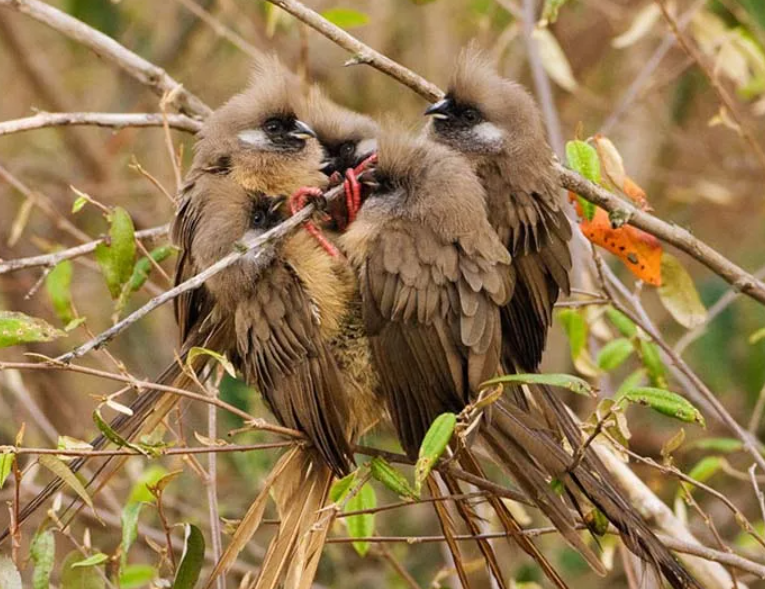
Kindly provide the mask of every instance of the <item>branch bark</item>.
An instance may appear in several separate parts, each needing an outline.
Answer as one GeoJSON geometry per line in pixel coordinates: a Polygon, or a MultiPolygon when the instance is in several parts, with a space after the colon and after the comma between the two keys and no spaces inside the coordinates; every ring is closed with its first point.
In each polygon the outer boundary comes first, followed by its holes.
{"type": "Polygon", "coordinates": [[[627,223],[646,231],[683,251],[723,278],[736,289],[765,305],[765,284],[723,256],[683,228],[669,223],[639,209],[627,201],[600,187],[558,163],[558,170],[560,182],[563,187],[581,196],[622,219],[627,219],[627,223]]]}
{"type": "MultiPolygon", "coordinates": [[[[0,136],[42,128],[79,125],[121,129],[128,127],[163,127],[163,115],[159,113],[111,113],[89,112],[69,112],[55,113],[41,112],[33,116],[0,122],[0,136]]],[[[167,114],[167,122],[169,127],[183,132],[196,133],[201,129],[201,122],[182,114],[167,114]]]]}

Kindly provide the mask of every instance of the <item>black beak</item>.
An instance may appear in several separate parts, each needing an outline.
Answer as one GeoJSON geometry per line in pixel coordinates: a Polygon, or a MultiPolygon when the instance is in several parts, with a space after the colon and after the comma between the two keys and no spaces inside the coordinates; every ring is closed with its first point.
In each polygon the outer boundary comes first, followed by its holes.
{"type": "Polygon", "coordinates": [[[336,158],[330,157],[326,157],[321,163],[319,168],[321,172],[328,176],[329,176],[335,171],[337,167],[336,158]]]}
{"type": "Polygon", "coordinates": [[[313,129],[303,122],[299,120],[295,120],[294,125],[294,130],[287,134],[291,137],[300,139],[315,138],[317,137],[313,129]]]}
{"type": "Polygon", "coordinates": [[[449,98],[445,98],[433,104],[425,110],[424,115],[427,116],[432,116],[438,119],[448,119],[451,115],[451,111],[453,107],[453,101],[449,98]]]}

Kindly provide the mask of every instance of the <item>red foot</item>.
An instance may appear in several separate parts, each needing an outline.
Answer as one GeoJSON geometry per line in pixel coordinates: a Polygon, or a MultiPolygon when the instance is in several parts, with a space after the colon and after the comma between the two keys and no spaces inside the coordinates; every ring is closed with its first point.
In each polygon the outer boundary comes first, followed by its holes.
{"type": "Polygon", "coordinates": [[[345,179],[344,184],[349,224],[354,221],[361,206],[361,187],[358,181],[358,176],[377,161],[377,154],[372,154],[358,165],[354,168],[349,168],[345,173],[345,179]]]}
{"type": "MultiPolygon", "coordinates": [[[[305,207],[307,201],[309,196],[317,197],[321,197],[323,193],[318,187],[301,187],[290,197],[289,202],[290,209],[292,216],[305,207]]],[[[312,221],[309,220],[305,222],[305,228],[318,242],[321,246],[331,257],[339,257],[339,252],[335,246],[325,237],[312,221]]]]}

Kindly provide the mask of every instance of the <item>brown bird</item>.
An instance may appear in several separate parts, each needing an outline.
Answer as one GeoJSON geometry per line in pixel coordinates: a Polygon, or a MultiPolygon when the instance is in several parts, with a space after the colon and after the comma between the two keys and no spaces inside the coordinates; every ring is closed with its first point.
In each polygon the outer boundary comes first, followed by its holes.
{"type": "MultiPolygon", "coordinates": [[[[185,293],[174,302],[182,342],[180,356],[182,362],[191,347],[201,346],[228,354],[250,383],[259,386],[281,424],[303,432],[314,447],[293,464],[292,481],[308,479],[305,485],[294,486],[293,506],[324,505],[333,474],[345,475],[354,461],[348,444],[348,420],[340,373],[327,345],[335,335],[350,292],[332,260],[305,231],[298,231],[280,245],[277,254],[246,257],[196,290],[185,293]]],[[[266,59],[256,64],[250,88],[225,104],[206,121],[195,149],[195,157],[182,191],[182,200],[173,230],[173,239],[181,248],[176,271],[176,284],[184,281],[232,251],[239,239],[268,227],[285,197],[304,185],[320,185],[327,180],[320,170],[323,153],[310,128],[295,116],[297,96],[276,59],[266,59]]],[[[154,426],[175,402],[157,390],[144,392],[132,405],[134,415],[117,418],[111,426],[124,437],[133,437],[147,418],[154,426]]],[[[61,485],[57,480],[24,510],[25,518],[61,485]]],[[[173,364],[162,376],[162,382],[178,382],[181,366],[173,364]]],[[[108,441],[100,436],[93,445],[102,448],[108,441]]],[[[196,360],[194,369],[202,370],[201,362],[196,360]]]]}
{"type": "MultiPolygon", "coordinates": [[[[453,151],[423,138],[415,139],[401,133],[387,132],[381,136],[375,178],[378,188],[365,200],[358,217],[339,241],[358,277],[363,301],[363,315],[384,397],[405,452],[416,459],[421,442],[432,421],[443,412],[460,413],[478,394],[480,384],[497,375],[500,363],[501,339],[500,308],[511,298],[514,281],[510,255],[492,230],[486,215],[483,190],[466,160],[453,151]]],[[[566,586],[530,540],[520,534],[520,528],[501,502],[495,498],[490,501],[505,527],[560,588],[566,586]]],[[[495,577],[503,584],[502,572],[487,541],[478,543],[495,577]]],[[[475,534],[479,532],[470,504],[457,504],[460,515],[475,534]]],[[[483,474],[472,453],[466,449],[459,453],[463,467],[477,474],[483,474]]],[[[453,537],[445,511],[439,510],[439,519],[447,539],[453,537]]],[[[445,475],[444,481],[452,493],[460,492],[454,480],[445,475]]],[[[544,482],[539,486],[556,504],[560,503],[544,482]]],[[[457,564],[461,561],[456,541],[449,542],[457,564]]],[[[457,565],[464,585],[469,586],[464,570],[457,565]]],[[[430,481],[431,492],[439,494],[437,483],[430,481]]],[[[587,550],[573,530],[579,549],[587,550]]]]}
{"type": "MultiPolygon", "coordinates": [[[[430,137],[461,152],[471,163],[485,190],[485,202],[493,229],[512,257],[516,281],[513,297],[501,308],[503,369],[509,373],[536,372],[544,350],[554,305],[561,291],[568,293],[571,261],[568,245],[571,235],[570,225],[562,209],[553,154],[546,142],[542,118],[532,97],[522,86],[501,77],[477,50],[468,48],[459,58],[446,97],[426,110],[434,119],[427,129],[430,137]]],[[[518,461],[514,447],[507,439],[510,433],[542,471],[559,479],[563,472],[567,491],[572,498],[583,495],[604,514],[621,533],[626,545],[636,554],[662,571],[673,587],[697,586],[621,494],[605,468],[591,449],[587,449],[579,467],[567,473],[570,456],[561,449],[564,438],[574,449],[582,445],[582,433],[560,398],[546,386],[529,386],[530,400],[521,388],[513,389],[512,399],[501,399],[493,414],[494,422],[501,431],[499,436],[487,429],[484,438],[503,464],[516,475],[528,471],[524,461],[518,461]]]]}

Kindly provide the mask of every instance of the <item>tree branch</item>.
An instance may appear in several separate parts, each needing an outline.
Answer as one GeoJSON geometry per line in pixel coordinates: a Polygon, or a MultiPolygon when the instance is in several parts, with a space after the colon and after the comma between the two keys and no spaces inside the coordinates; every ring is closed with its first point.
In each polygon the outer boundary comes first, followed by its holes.
{"type": "Polygon", "coordinates": [[[345,65],[367,64],[392,77],[430,102],[434,102],[441,99],[444,95],[443,91],[412,71],[366,45],[342,29],[332,24],[317,13],[296,0],[266,0],[281,8],[341,47],[354,55],[345,65]]]}
{"type": "Polygon", "coordinates": [[[683,251],[723,278],[736,289],[765,305],[765,284],[723,256],[683,228],[666,222],[638,208],[561,165],[557,164],[560,182],[563,187],[579,195],[622,219],[631,225],[640,228],[683,251]]]}
{"type": "MultiPolygon", "coordinates": [[[[74,125],[93,126],[120,129],[127,127],[163,127],[163,115],[158,113],[111,113],[89,112],[54,113],[42,112],[29,117],[0,122],[0,136],[26,131],[49,127],[68,126],[74,125]]],[[[167,114],[167,122],[170,128],[195,134],[202,127],[200,122],[185,115],[179,114],[167,114]]]]}
{"type": "Polygon", "coordinates": [[[205,117],[213,111],[206,104],[167,74],[163,69],[145,60],[108,36],[65,13],[39,0],[0,0],[0,6],[20,12],[58,31],[71,39],[88,47],[99,56],[110,61],[143,84],[149,87],[158,95],[172,94],[171,104],[177,107],[180,111],[193,116],[205,117]]]}
{"type": "MultiPolygon", "coordinates": [[[[58,251],[53,253],[10,260],[4,262],[0,262],[0,275],[28,268],[44,266],[45,267],[52,267],[64,260],[73,259],[90,253],[94,251],[99,243],[103,243],[104,238],[91,241],[78,246],[58,251]]],[[[169,225],[164,225],[135,232],[135,239],[146,239],[150,240],[166,236],[169,230],[169,225]]]]}

